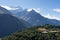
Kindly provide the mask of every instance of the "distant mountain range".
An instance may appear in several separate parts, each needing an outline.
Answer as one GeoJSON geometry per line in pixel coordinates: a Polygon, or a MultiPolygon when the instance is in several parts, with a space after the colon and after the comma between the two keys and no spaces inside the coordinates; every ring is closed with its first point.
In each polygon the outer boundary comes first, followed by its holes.
{"type": "Polygon", "coordinates": [[[49,19],[44,17],[38,13],[33,9],[30,11],[26,11],[29,9],[22,10],[24,9],[12,10],[8,10],[0,6],[0,37],[5,37],[3,36],[8,35],[12,33],[23,29],[28,28],[32,26],[37,26],[47,24],[60,25],[60,21],[58,20],[53,19],[49,19]]]}
{"type": "Polygon", "coordinates": [[[16,13],[15,16],[17,16],[17,17],[22,19],[26,21],[32,25],[33,26],[35,26],[47,24],[60,25],[60,21],[55,19],[51,19],[44,17],[41,15],[39,14],[41,13],[37,13],[33,8],[31,11],[26,11],[29,9],[26,9],[22,11],[16,13]]]}

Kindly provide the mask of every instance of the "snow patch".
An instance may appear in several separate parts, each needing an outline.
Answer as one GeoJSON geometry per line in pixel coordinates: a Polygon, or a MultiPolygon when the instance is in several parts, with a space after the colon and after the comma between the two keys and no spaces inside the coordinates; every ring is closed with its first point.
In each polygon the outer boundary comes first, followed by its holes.
{"type": "Polygon", "coordinates": [[[45,15],[42,15],[47,18],[52,19],[60,20],[60,18],[56,16],[49,14],[45,15]]]}
{"type": "Polygon", "coordinates": [[[2,7],[8,10],[16,10],[20,8],[15,8],[8,6],[1,5],[1,7],[2,7]]]}
{"type": "Polygon", "coordinates": [[[26,10],[29,12],[31,11],[34,10],[38,13],[40,13],[40,8],[31,8],[26,10]]]}

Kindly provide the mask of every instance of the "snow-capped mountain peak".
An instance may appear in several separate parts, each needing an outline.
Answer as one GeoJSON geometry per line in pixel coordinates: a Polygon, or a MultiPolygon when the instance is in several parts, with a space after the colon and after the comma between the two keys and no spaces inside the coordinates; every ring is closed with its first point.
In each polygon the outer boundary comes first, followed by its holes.
{"type": "Polygon", "coordinates": [[[29,12],[33,10],[38,13],[40,13],[40,9],[38,8],[31,8],[26,10],[29,12]]]}

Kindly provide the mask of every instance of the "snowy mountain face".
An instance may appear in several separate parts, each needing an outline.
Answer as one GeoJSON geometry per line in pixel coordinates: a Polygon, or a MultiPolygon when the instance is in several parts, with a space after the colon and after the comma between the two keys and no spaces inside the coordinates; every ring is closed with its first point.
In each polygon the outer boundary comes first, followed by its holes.
{"type": "Polygon", "coordinates": [[[4,8],[0,6],[0,14],[7,14],[11,13],[11,12],[4,8]]]}
{"type": "Polygon", "coordinates": [[[23,8],[19,7],[17,8],[19,9],[13,10],[8,10],[11,12],[15,14],[18,12],[24,11],[23,10],[23,8]]]}
{"type": "Polygon", "coordinates": [[[11,14],[16,14],[18,12],[23,11],[23,8],[19,6],[20,7],[13,7],[1,5],[1,7],[11,12],[13,13],[11,14]]]}
{"type": "Polygon", "coordinates": [[[50,19],[46,18],[41,15],[39,14],[41,13],[39,13],[35,10],[34,9],[30,10],[26,10],[28,9],[24,10],[20,12],[19,11],[16,15],[17,17],[22,19],[28,22],[33,26],[41,25],[46,24],[50,24],[60,25],[60,21],[54,19],[50,19]],[[57,24],[57,23],[58,23],[59,24],[57,24]]]}

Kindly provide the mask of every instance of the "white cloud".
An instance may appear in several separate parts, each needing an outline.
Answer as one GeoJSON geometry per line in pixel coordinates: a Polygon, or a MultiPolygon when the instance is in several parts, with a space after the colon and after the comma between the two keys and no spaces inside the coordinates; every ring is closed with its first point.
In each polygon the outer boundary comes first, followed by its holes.
{"type": "Polygon", "coordinates": [[[56,16],[48,14],[46,15],[42,15],[47,18],[52,19],[60,20],[60,18],[56,16]]]}
{"type": "Polygon", "coordinates": [[[17,10],[19,8],[15,8],[7,6],[2,5],[0,6],[8,10],[17,10]]]}
{"type": "Polygon", "coordinates": [[[27,10],[28,12],[32,10],[34,10],[39,13],[40,13],[40,8],[31,8],[27,10]]]}
{"type": "Polygon", "coordinates": [[[60,9],[59,8],[55,8],[54,10],[53,8],[53,11],[58,12],[60,12],[60,9]]]}

